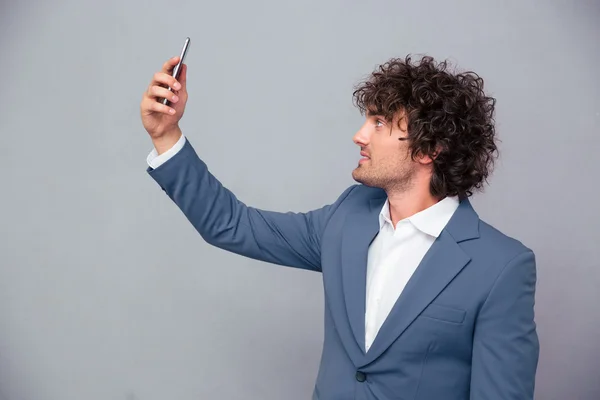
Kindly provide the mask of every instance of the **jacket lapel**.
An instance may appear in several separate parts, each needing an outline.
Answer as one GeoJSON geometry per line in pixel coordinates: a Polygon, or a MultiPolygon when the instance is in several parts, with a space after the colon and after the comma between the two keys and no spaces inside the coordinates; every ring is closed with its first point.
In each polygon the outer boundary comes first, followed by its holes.
{"type": "MultiPolygon", "coordinates": [[[[463,268],[470,261],[470,257],[462,250],[458,243],[464,240],[478,237],[478,217],[466,198],[461,203],[455,213],[439,236],[426,254],[404,289],[378,333],[364,360],[364,365],[370,363],[380,356],[407,328],[414,320],[438,295],[463,268]]],[[[364,296],[365,290],[363,286],[361,293],[356,296],[362,296],[363,312],[364,317],[364,296]]],[[[355,255],[362,261],[365,257],[357,252],[364,249],[360,247],[355,255]]],[[[362,333],[363,337],[360,343],[364,343],[364,325],[362,329],[354,334],[362,333]]]]}
{"type": "Polygon", "coordinates": [[[378,216],[386,199],[385,195],[369,201],[365,208],[348,216],[345,222],[342,234],[341,264],[344,298],[349,321],[353,334],[362,354],[365,355],[365,324],[366,282],[367,260],[369,246],[379,232],[379,220],[378,216]]]}

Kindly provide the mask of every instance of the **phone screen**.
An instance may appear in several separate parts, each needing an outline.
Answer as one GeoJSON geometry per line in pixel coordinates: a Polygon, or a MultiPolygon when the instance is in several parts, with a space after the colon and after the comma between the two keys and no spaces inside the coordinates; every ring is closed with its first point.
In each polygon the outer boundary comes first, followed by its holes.
{"type": "MultiPolygon", "coordinates": [[[[178,79],[180,74],[182,64],[184,63],[185,57],[190,43],[190,39],[188,36],[185,41],[180,55],[180,59],[178,63],[174,68],[172,74],[172,76],[176,79],[178,79]]],[[[168,103],[169,103],[167,99],[163,99],[162,102],[164,105],[168,105],[168,103]]],[[[172,87],[169,87],[168,90],[172,91],[172,87]]]]}

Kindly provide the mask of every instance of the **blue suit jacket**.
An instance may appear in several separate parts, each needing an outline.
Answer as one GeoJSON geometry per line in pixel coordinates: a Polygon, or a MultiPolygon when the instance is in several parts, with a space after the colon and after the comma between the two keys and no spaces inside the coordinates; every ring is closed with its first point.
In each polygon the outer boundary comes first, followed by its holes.
{"type": "Polygon", "coordinates": [[[536,271],[534,253],[520,242],[505,235],[479,219],[468,200],[464,200],[424,258],[402,293],[380,330],[368,352],[364,351],[365,286],[368,247],[379,231],[378,216],[387,196],[383,190],[362,185],[350,186],[334,203],[306,213],[279,213],[252,208],[241,202],[212,175],[188,140],[183,149],[160,167],[146,170],[177,205],[207,243],[238,254],[271,263],[322,272],[325,295],[324,344],[313,399],[326,400],[362,399],[366,400],[417,399],[429,400],[500,399],[532,399],[539,351],[534,314],[536,271]]]}

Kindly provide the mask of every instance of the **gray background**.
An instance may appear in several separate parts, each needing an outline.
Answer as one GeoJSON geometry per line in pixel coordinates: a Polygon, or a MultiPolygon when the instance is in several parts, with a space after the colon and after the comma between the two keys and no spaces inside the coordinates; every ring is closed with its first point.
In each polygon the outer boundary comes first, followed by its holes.
{"type": "Polygon", "coordinates": [[[352,87],[389,57],[426,53],[478,72],[498,102],[497,117],[502,157],[486,191],[472,199],[481,217],[536,250],[539,274],[537,317],[542,348],[536,399],[600,399],[599,235],[598,176],[600,105],[598,70],[600,63],[600,5],[598,1],[410,1],[308,1],[200,2],[55,0],[2,3],[0,15],[1,136],[0,249],[0,380],[4,398],[30,400],[307,399],[312,391],[322,344],[323,296],[320,275],[252,261],[208,246],[144,169],[151,143],[139,120],[139,101],[152,76],[167,58],[178,54],[186,35],[192,38],[188,62],[190,99],[181,127],[216,176],[249,205],[280,211],[305,211],[333,201],[352,181],[350,173],[360,156],[351,139],[363,120],[351,102],[352,87]]]}

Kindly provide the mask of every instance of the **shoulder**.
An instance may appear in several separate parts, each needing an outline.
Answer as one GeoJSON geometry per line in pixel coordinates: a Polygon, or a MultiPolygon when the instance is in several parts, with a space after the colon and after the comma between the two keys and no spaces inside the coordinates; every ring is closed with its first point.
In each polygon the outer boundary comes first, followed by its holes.
{"type": "Polygon", "coordinates": [[[517,238],[483,220],[477,219],[479,237],[463,241],[458,244],[470,259],[466,276],[478,284],[469,283],[479,292],[480,305],[486,303],[493,303],[489,298],[497,299],[501,298],[508,302],[526,293],[534,293],[537,271],[535,254],[532,249],[517,238]],[[491,293],[497,293],[493,297],[491,293]]]}
{"type": "Polygon", "coordinates": [[[371,210],[374,203],[373,199],[385,199],[386,197],[385,191],[381,189],[370,187],[360,184],[353,184],[345,189],[334,202],[326,206],[323,210],[326,210],[329,219],[335,217],[344,219],[347,215],[366,210],[371,210]]]}
{"type": "Polygon", "coordinates": [[[520,240],[506,233],[486,222],[480,219],[479,222],[479,238],[461,243],[461,247],[471,258],[473,265],[476,265],[478,270],[491,282],[495,282],[501,276],[510,277],[516,274],[523,276],[534,276],[536,269],[535,255],[532,249],[527,246],[520,240]],[[507,271],[513,271],[508,274],[507,271]]]}
{"type": "Polygon", "coordinates": [[[370,187],[362,184],[354,184],[350,186],[339,196],[338,201],[343,201],[347,205],[362,206],[360,205],[368,204],[371,200],[378,199],[386,198],[386,194],[384,190],[379,188],[374,187],[370,187]]]}
{"type": "Polygon", "coordinates": [[[520,255],[529,254],[533,253],[531,249],[519,239],[501,230],[482,219],[473,207],[470,201],[464,200],[460,204],[454,215],[446,227],[461,248],[471,259],[476,266],[497,269],[502,269],[512,260],[520,255]]]}
{"type": "Polygon", "coordinates": [[[482,245],[484,246],[494,253],[505,253],[509,257],[513,257],[525,252],[533,252],[530,248],[517,238],[510,235],[502,231],[489,223],[480,219],[479,224],[480,240],[482,245]]]}

